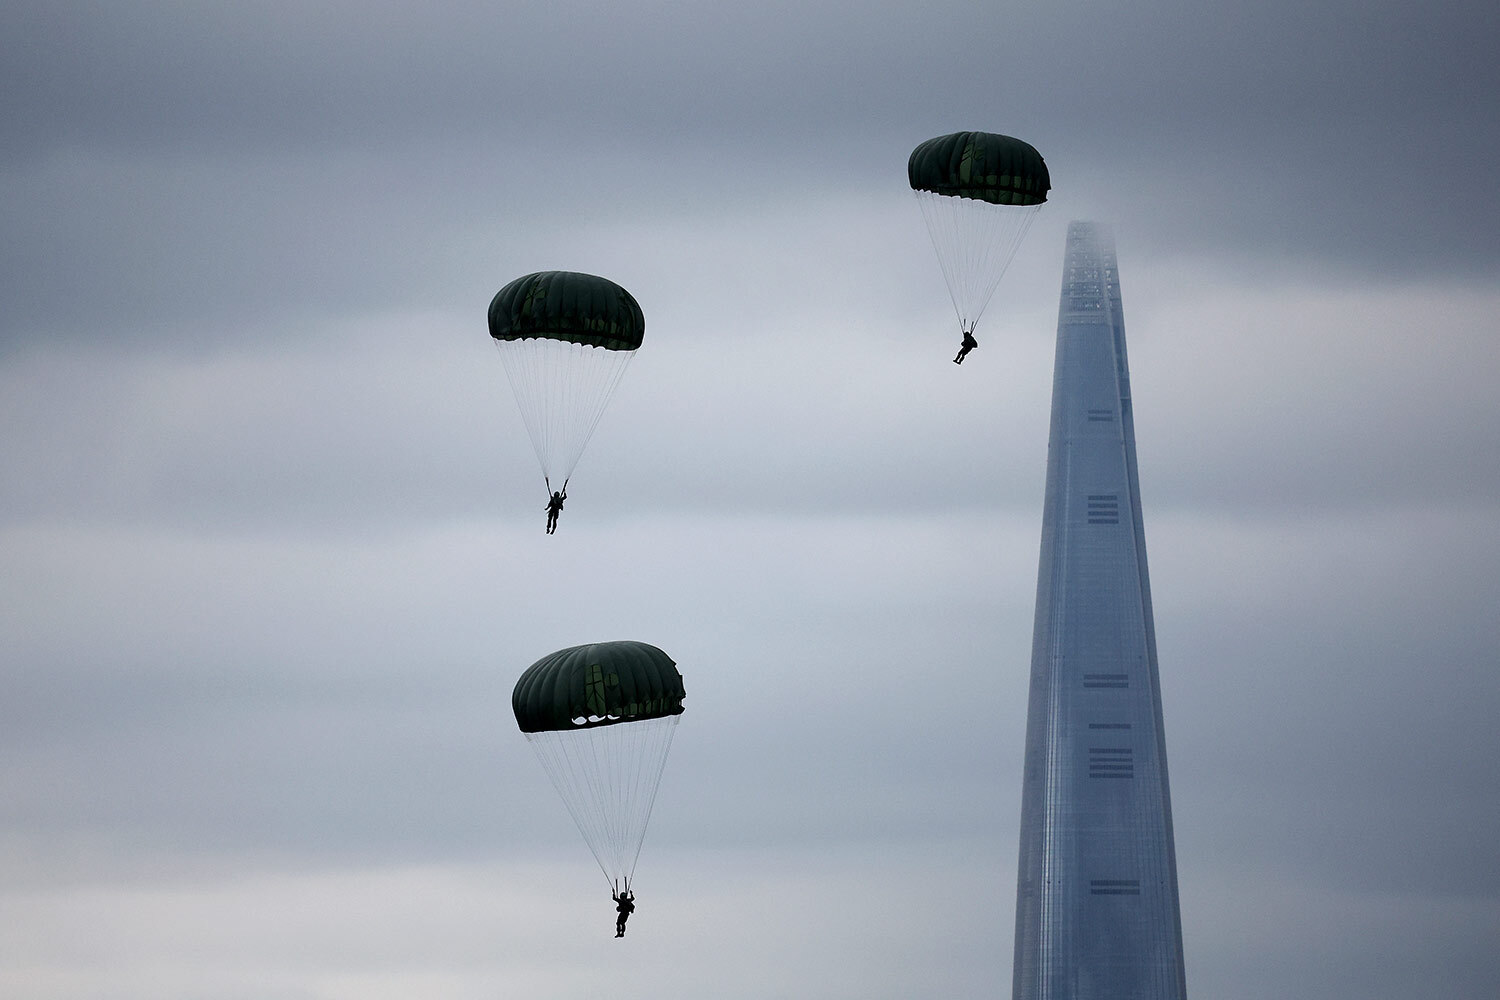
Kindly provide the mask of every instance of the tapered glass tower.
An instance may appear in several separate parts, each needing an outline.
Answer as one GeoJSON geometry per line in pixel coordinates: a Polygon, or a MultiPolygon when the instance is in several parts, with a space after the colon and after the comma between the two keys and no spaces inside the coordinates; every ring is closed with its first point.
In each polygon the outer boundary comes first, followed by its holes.
{"type": "Polygon", "coordinates": [[[1094,224],[1073,222],[1068,232],[1060,303],[1025,753],[1012,1000],[1184,1000],[1185,978],[1167,768],[1118,272],[1112,238],[1094,224]]]}

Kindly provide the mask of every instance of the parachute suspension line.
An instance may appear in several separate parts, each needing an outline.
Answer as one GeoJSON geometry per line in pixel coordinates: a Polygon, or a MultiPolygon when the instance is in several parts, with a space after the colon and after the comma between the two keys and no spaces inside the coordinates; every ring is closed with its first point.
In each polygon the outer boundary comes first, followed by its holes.
{"type": "Polygon", "coordinates": [[[595,857],[608,883],[630,885],[679,716],[673,716],[577,730],[530,733],[526,736],[595,857]]]}
{"type": "Polygon", "coordinates": [[[583,379],[574,378],[570,372],[560,372],[558,378],[570,387],[564,424],[567,428],[567,440],[558,442],[565,485],[597,427],[607,406],[635,352],[607,350],[603,348],[568,345],[574,354],[585,356],[587,360],[581,365],[569,365],[569,369],[582,368],[587,377],[583,379]]]}
{"type": "Polygon", "coordinates": [[[517,341],[495,342],[550,491],[550,475],[559,474],[566,484],[635,352],[615,351],[545,338],[529,338],[517,341]]]}
{"type": "Polygon", "coordinates": [[[931,238],[962,329],[972,332],[1041,207],[1001,205],[918,190],[915,194],[931,238]]]}
{"type": "Polygon", "coordinates": [[[621,756],[621,767],[616,771],[617,815],[621,818],[618,831],[620,848],[618,859],[619,870],[627,885],[632,878],[661,779],[666,759],[679,717],[675,715],[616,727],[627,730],[626,736],[630,745],[621,756]],[[633,767],[630,762],[640,762],[633,767]]]}
{"type": "Polygon", "coordinates": [[[551,761],[543,762],[572,814],[607,880],[632,877],[678,717],[673,717],[564,733],[553,733],[551,761]]]}
{"type": "Polygon", "coordinates": [[[634,835],[634,846],[629,856],[629,864],[623,867],[623,876],[628,889],[643,845],[644,836],[659,788],[666,761],[680,716],[675,715],[653,721],[657,724],[641,729],[640,740],[642,746],[641,759],[647,764],[637,772],[636,787],[630,799],[634,804],[631,825],[638,825],[639,832],[634,835]]]}
{"type": "Polygon", "coordinates": [[[613,880],[607,852],[601,853],[601,845],[606,844],[604,813],[597,796],[598,778],[575,752],[580,749],[588,750],[592,729],[575,732],[543,732],[526,734],[543,767],[595,857],[607,880],[613,880]],[[569,736],[583,739],[568,740],[569,736]]]}

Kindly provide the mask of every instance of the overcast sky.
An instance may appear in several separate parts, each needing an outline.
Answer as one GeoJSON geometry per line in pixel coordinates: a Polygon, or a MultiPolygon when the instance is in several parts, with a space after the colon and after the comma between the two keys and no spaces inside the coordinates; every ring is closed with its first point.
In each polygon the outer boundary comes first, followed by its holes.
{"type": "Polygon", "coordinates": [[[383,1000],[387,998],[984,998],[1009,996],[1022,753],[1058,291],[1068,221],[1108,223],[1120,256],[1172,787],[1189,991],[1196,997],[1370,1000],[1500,995],[1500,613],[1500,198],[1500,89],[1493,4],[1271,0],[1036,3],[616,0],[180,4],[7,0],[0,26],[0,994],[33,1000],[383,1000]],[[622,942],[597,868],[511,717],[508,693],[523,668],[558,647],[619,637],[655,643],[679,661],[689,697],[636,876],[641,903],[622,942]],[[646,340],[577,471],[556,536],[545,536],[541,476],[484,323],[488,299],[512,277],[554,267],[606,275],[634,292],[647,318],[646,340]],[[903,169],[913,145],[957,128],[1017,134],[1046,156],[1055,189],[957,369],[957,321],[903,169]]]}

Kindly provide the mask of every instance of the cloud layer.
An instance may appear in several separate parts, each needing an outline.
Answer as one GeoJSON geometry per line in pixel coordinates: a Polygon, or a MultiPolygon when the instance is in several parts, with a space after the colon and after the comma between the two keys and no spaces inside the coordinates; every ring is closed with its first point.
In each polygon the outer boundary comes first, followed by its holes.
{"type": "Polygon", "coordinates": [[[0,608],[0,993],[49,998],[624,996],[988,997],[1008,983],[1021,753],[1060,262],[1070,218],[1112,223],[1120,250],[1177,832],[1188,976],[1195,993],[1383,998],[1495,993],[1500,900],[1493,838],[1497,631],[1496,286],[1494,11],[1329,5],[989,7],[818,2],[715,8],[638,0],[606,6],[247,4],[228,10],[10,3],[0,19],[0,608]],[[622,943],[586,851],[509,718],[509,688],[525,665],[561,646],[614,637],[655,642],[682,664],[689,699],[639,870],[642,906],[622,943]],[[554,266],[608,275],[632,290],[647,314],[647,339],[580,466],[557,536],[544,536],[540,477],[482,320],[490,295],[513,276],[554,266]],[[1045,152],[1057,188],[980,327],[981,350],[955,369],[956,324],[901,167],[910,147],[934,134],[973,126],[1016,133],[1045,152]]]}

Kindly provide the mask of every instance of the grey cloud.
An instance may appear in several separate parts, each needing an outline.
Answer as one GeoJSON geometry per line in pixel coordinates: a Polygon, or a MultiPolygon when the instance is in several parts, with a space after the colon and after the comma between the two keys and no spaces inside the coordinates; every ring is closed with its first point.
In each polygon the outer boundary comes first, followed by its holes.
{"type": "Polygon", "coordinates": [[[257,5],[216,11],[135,5],[8,5],[0,16],[0,470],[0,869],[6,889],[0,991],[88,996],[172,974],[152,995],[336,996],[331,979],[427,994],[437,954],[455,994],[585,996],[661,946],[680,956],[652,995],[723,995],[728,966],[742,995],[987,995],[1005,976],[1050,376],[1063,232],[1072,217],[1112,222],[1120,247],[1191,981],[1216,996],[1303,992],[1393,999],[1435,982],[1452,995],[1493,994],[1495,681],[1494,392],[1493,59],[1491,10],[1281,6],[982,9],[849,5],[421,7],[257,5]],[[585,850],[508,717],[505,695],[525,664],[565,644],[626,636],[662,644],[683,664],[690,699],[646,849],[655,931],[604,957],[575,944],[601,893],[585,850]],[[481,316],[500,283],[546,266],[606,273],[634,291],[648,314],[648,337],[584,460],[558,536],[543,535],[538,473],[481,316]],[[900,168],[911,143],[975,124],[1026,136],[1046,152],[1058,187],[980,327],[981,349],[961,371],[949,363],[957,325],[900,168]],[[894,926],[868,902],[884,885],[917,920],[894,926]]]}
{"type": "Polygon", "coordinates": [[[560,117],[562,133],[586,124],[605,136],[645,129],[679,137],[684,127],[722,135],[754,123],[770,126],[900,121],[903,113],[1029,112],[1033,107],[1085,118],[1085,124],[1156,117],[1162,126],[1302,122],[1323,128],[1339,110],[1401,122],[1454,109],[1450,95],[1483,93],[1494,72],[1480,41],[1496,15],[1479,5],[1451,5],[1419,13],[1399,5],[1246,5],[1210,10],[1169,1],[1112,10],[1083,2],[1043,9],[980,11],[966,4],[862,6],[772,3],[713,9],[641,3],[609,5],[389,5],[376,12],[357,5],[253,5],[230,12],[186,11],[154,3],[100,9],[63,5],[11,5],[8,67],[33,87],[10,96],[59,132],[82,120],[84,132],[150,135],[153,115],[190,135],[231,134],[249,124],[264,137],[276,135],[278,121],[310,120],[303,142],[329,135],[378,137],[378,122],[405,135],[436,119],[530,129],[560,117]]]}
{"type": "Polygon", "coordinates": [[[1050,156],[1060,213],[1113,218],[1132,229],[1144,250],[1196,255],[1244,252],[1391,276],[1436,270],[1480,279],[1492,273],[1487,168],[1496,153],[1483,95],[1497,90],[1492,62],[1476,47],[1494,13],[1445,7],[1412,24],[1396,10],[1201,10],[1166,4],[1112,13],[1077,5],[1013,18],[942,9],[799,7],[795,18],[776,8],[452,8],[446,19],[426,7],[367,12],[259,7],[224,15],[149,6],[10,8],[5,192],[7,340],[115,326],[218,325],[223,317],[291,310],[379,307],[399,292],[433,301],[451,297],[480,241],[532,245],[546,238],[548,205],[587,214],[672,184],[714,199],[751,189],[898,191],[906,149],[935,131],[978,125],[1027,135],[1050,156]]]}

